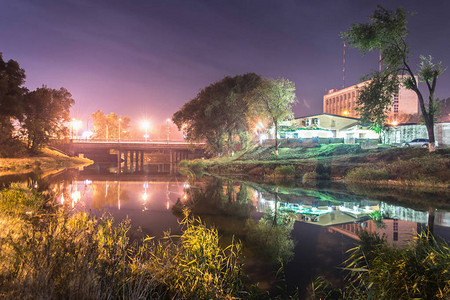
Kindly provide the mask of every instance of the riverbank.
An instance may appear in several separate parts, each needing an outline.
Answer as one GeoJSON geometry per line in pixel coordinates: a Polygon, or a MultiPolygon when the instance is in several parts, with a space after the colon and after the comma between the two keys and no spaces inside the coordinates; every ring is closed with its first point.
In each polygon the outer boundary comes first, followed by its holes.
{"type": "Polygon", "coordinates": [[[70,157],[56,151],[48,149],[43,149],[40,155],[17,158],[0,158],[0,176],[19,174],[23,174],[33,172],[44,174],[46,174],[66,168],[71,168],[89,165],[93,163],[93,161],[86,158],[70,157]]]}
{"type": "Polygon", "coordinates": [[[429,153],[427,149],[415,148],[397,148],[363,149],[358,145],[332,144],[308,148],[280,148],[277,157],[273,147],[262,147],[256,146],[252,148],[235,154],[207,160],[197,160],[180,164],[195,170],[204,170],[212,174],[242,175],[252,178],[262,178],[269,180],[292,178],[304,181],[321,179],[359,183],[367,183],[400,188],[425,190],[430,189],[448,189],[450,185],[450,149],[440,149],[434,153],[429,153]]]}

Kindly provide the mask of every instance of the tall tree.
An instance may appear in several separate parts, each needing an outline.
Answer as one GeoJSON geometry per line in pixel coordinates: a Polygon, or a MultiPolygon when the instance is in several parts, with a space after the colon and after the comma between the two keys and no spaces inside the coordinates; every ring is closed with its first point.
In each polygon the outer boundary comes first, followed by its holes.
{"type": "Polygon", "coordinates": [[[129,138],[130,134],[130,118],[126,116],[120,116],[114,113],[106,115],[103,111],[99,110],[91,115],[94,125],[94,131],[93,138],[102,139],[119,139],[119,130],[120,132],[120,138],[125,139],[129,138]]]}
{"type": "Polygon", "coordinates": [[[25,72],[16,61],[12,60],[5,62],[2,57],[2,53],[0,51],[0,155],[6,155],[2,149],[13,142],[12,135],[13,127],[12,120],[22,118],[23,108],[23,96],[26,91],[26,89],[22,86],[25,80],[25,72]]]}
{"type": "Polygon", "coordinates": [[[24,119],[22,123],[22,130],[26,137],[28,149],[35,153],[40,148],[48,143],[50,138],[59,138],[68,134],[68,129],[65,125],[70,119],[70,108],[74,103],[72,96],[64,87],[57,90],[48,88],[44,86],[25,95],[24,115],[24,119]]]}
{"type": "Polygon", "coordinates": [[[237,139],[245,146],[246,141],[244,132],[248,131],[251,125],[251,121],[255,116],[256,111],[253,107],[252,100],[247,97],[248,93],[259,85],[262,80],[260,76],[254,73],[249,73],[232,77],[225,77],[221,81],[214,83],[200,91],[195,98],[184,104],[182,108],[173,115],[173,120],[179,129],[183,130],[188,141],[205,141],[210,152],[216,154],[222,153],[226,148],[229,152],[234,150],[234,146],[237,139]]]}
{"type": "MultiPolygon", "coordinates": [[[[432,60],[431,56],[428,57],[420,56],[420,64],[417,72],[414,72],[410,62],[410,49],[406,41],[407,33],[407,24],[406,11],[400,7],[395,11],[389,11],[378,5],[377,8],[371,17],[369,23],[355,24],[347,31],[341,34],[342,38],[351,46],[357,48],[364,53],[368,51],[382,51],[381,61],[385,67],[383,71],[379,72],[373,76],[376,83],[365,86],[363,95],[360,100],[364,105],[367,103],[377,103],[378,99],[382,108],[376,110],[377,114],[385,111],[386,101],[387,97],[392,101],[395,90],[387,87],[397,85],[398,75],[408,75],[401,81],[405,86],[413,91],[417,94],[422,115],[427,129],[429,140],[429,152],[435,151],[434,121],[436,110],[436,105],[435,92],[437,80],[444,70],[441,63],[435,64],[432,60]],[[419,81],[425,83],[429,98],[425,98],[419,86],[419,81]]],[[[370,120],[369,111],[366,111],[370,120]]]]}
{"type": "Polygon", "coordinates": [[[284,120],[293,118],[292,105],[296,102],[295,87],[295,83],[283,78],[277,79],[264,79],[262,83],[252,92],[251,98],[256,99],[267,116],[271,121],[275,130],[275,145],[276,155],[278,155],[278,133],[279,123],[284,120]]]}

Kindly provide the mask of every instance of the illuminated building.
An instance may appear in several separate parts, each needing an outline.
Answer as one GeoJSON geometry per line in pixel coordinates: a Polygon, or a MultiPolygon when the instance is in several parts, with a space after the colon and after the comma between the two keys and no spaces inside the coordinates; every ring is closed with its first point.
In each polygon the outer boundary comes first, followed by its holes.
{"type": "MultiPolygon", "coordinates": [[[[359,114],[356,110],[359,93],[358,89],[367,83],[367,81],[344,88],[340,90],[334,89],[329,90],[327,94],[323,96],[323,112],[330,114],[350,117],[359,118],[359,114]]],[[[418,114],[418,98],[415,92],[407,89],[401,84],[399,90],[394,96],[392,109],[389,115],[394,118],[400,114],[418,114]]]]}

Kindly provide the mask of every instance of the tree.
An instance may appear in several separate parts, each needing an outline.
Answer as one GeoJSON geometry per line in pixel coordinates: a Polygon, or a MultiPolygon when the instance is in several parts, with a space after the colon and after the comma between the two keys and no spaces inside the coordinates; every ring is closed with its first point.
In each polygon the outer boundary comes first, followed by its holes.
{"type": "Polygon", "coordinates": [[[4,151],[7,146],[13,143],[12,133],[13,129],[12,120],[22,118],[23,106],[23,96],[26,90],[22,85],[23,85],[25,78],[25,72],[16,61],[12,60],[5,62],[2,57],[2,53],[0,51],[0,146],[0,155],[3,156],[9,154],[4,151]]]}
{"type": "Polygon", "coordinates": [[[247,97],[248,94],[259,85],[262,80],[260,76],[254,73],[248,73],[232,77],[226,77],[201,90],[196,97],[192,99],[173,115],[173,121],[179,129],[184,131],[186,140],[191,141],[205,141],[209,151],[216,154],[220,154],[224,151],[226,145],[228,152],[234,151],[234,147],[238,138],[242,145],[246,143],[246,137],[245,132],[248,132],[257,112],[254,107],[253,99],[247,97]]]}
{"type": "Polygon", "coordinates": [[[292,105],[296,102],[295,87],[294,83],[284,78],[277,79],[264,79],[262,83],[254,90],[251,96],[252,98],[257,100],[260,106],[272,123],[275,130],[275,143],[276,155],[278,155],[278,131],[279,123],[284,120],[293,118],[292,105]]]}
{"type": "MultiPolygon", "coordinates": [[[[370,84],[363,88],[367,95],[360,97],[362,103],[376,103],[379,98],[381,107],[386,105],[384,99],[390,92],[391,98],[396,91],[389,88],[395,85],[399,75],[406,75],[402,82],[406,87],[412,90],[417,94],[422,115],[427,129],[429,140],[429,152],[435,151],[434,121],[436,110],[436,100],[434,94],[438,77],[442,74],[444,70],[441,63],[434,64],[431,56],[427,57],[421,56],[418,70],[415,74],[410,63],[410,49],[406,41],[407,33],[407,24],[406,11],[399,7],[395,12],[387,10],[379,5],[371,17],[370,23],[357,24],[353,24],[349,30],[341,34],[342,38],[351,46],[357,48],[364,53],[368,51],[380,50],[382,54],[381,61],[385,67],[383,71],[377,73],[373,78],[379,83],[370,84]],[[419,87],[419,81],[425,83],[428,94],[427,102],[419,87]],[[415,79],[417,74],[419,80],[415,79]]],[[[381,108],[376,110],[379,114],[385,110],[381,108]]]]}
{"type": "Polygon", "coordinates": [[[130,129],[130,118],[126,116],[119,116],[113,113],[106,115],[103,111],[99,110],[91,115],[94,125],[94,131],[93,138],[100,139],[119,139],[119,126],[120,128],[120,138],[125,139],[129,138],[130,134],[129,127],[130,129]]]}
{"type": "Polygon", "coordinates": [[[74,103],[72,96],[64,87],[57,90],[48,88],[44,86],[25,95],[24,116],[22,124],[22,131],[26,137],[28,150],[35,152],[43,146],[47,144],[50,138],[59,138],[68,134],[68,129],[64,124],[70,120],[70,108],[74,103]]]}

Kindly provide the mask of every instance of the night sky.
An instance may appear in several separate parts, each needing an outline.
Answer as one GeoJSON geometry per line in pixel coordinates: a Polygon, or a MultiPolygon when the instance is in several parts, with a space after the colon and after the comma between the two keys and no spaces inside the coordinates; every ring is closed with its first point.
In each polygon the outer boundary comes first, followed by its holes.
{"type": "MultiPolygon", "coordinates": [[[[135,122],[147,117],[154,124],[163,122],[201,89],[223,77],[252,72],[271,78],[284,77],[296,83],[298,102],[293,109],[296,117],[322,112],[322,96],[329,88],[342,88],[342,42],[338,34],[348,29],[354,22],[366,22],[378,3],[392,10],[400,6],[417,13],[409,18],[409,43],[413,52],[412,66],[417,66],[419,54],[431,55],[450,67],[450,1],[427,0],[390,1],[340,0],[292,1],[278,0],[206,0],[202,1],[140,0],[117,1],[57,0],[53,1],[25,0],[0,0],[0,50],[5,60],[16,59],[26,71],[26,86],[32,90],[44,84],[52,88],[65,87],[71,92],[76,103],[72,110],[72,116],[86,121],[90,114],[100,109],[107,113],[113,112],[131,117],[135,122]]],[[[346,86],[356,84],[361,76],[378,67],[378,53],[362,56],[357,50],[347,48],[346,65],[346,86]]],[[[438,83],[437,97],[450,98],[450,71],[446,71],[438,83]]]]}

